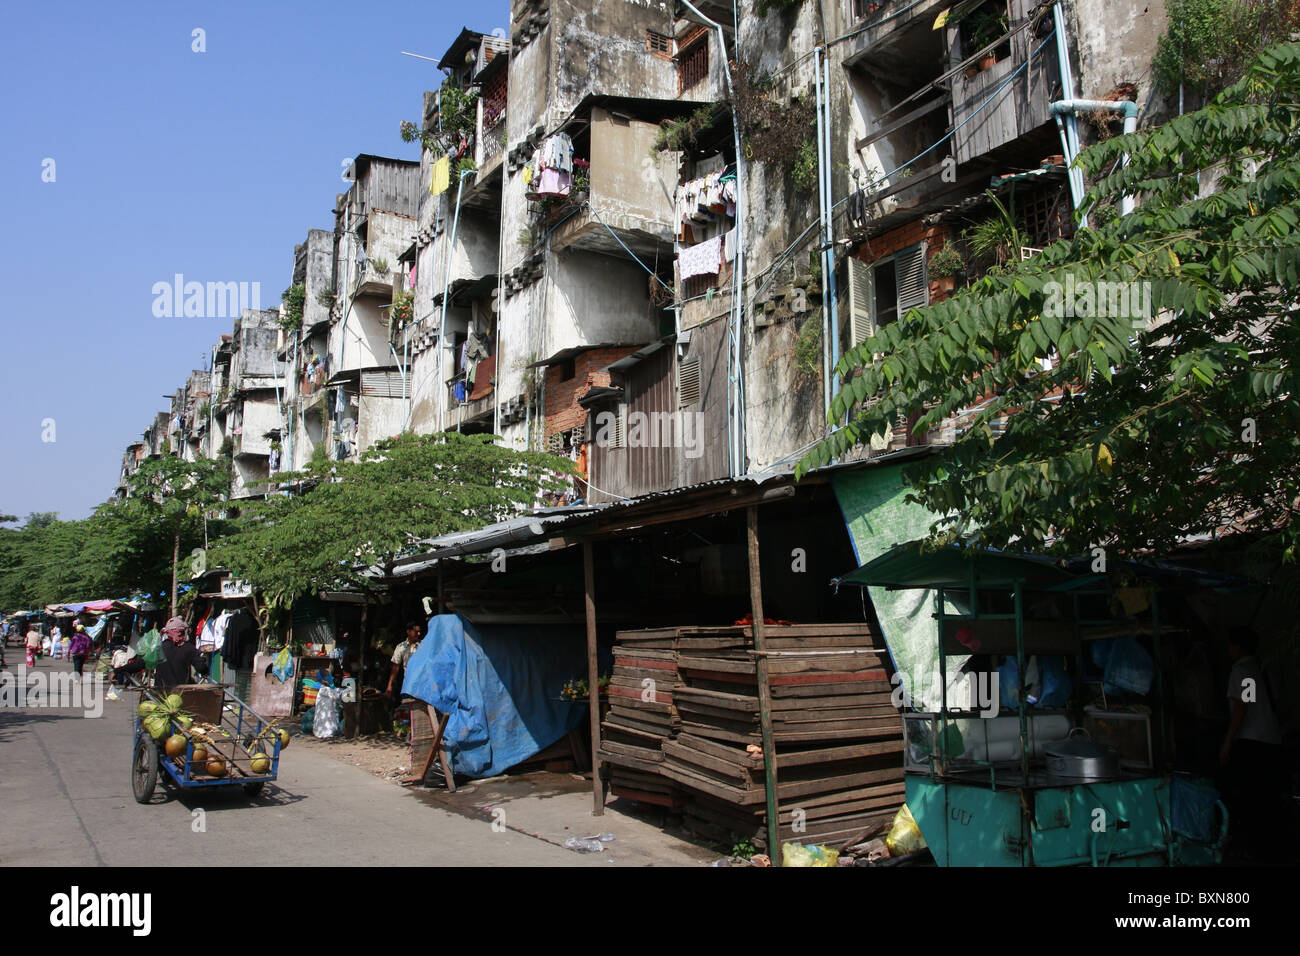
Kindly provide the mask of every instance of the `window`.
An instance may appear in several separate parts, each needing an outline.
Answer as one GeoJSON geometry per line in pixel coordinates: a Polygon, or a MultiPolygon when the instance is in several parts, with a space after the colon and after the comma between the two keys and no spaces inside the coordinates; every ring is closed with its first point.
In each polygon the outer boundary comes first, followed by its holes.
{"type": "Polygon", "coordinates": [[[500,123],[504,117],[507,98],[507,90],[508,72],[503,69],[499,69],[487,82],[482,89],[483,109],[483,130],[490,130],[500,123]]]}
{"type": "Polygon", "coordinates": [[[646,30],[646,42],[647,52],[665,58],[671,58],[673,42],[671,38],[654,31],[646,30]]]}
{"type": "Polygon", "coordinates": [[[678,94],[682,93],[708,77],[708,35],[702,30],[697,33],[698,39],[691,40],[678,56],[677,60],[678,94]]]}
{"type": "Polygon", "coordinates": [[[569,358],[558,363],[559,380],[566,381],[575,377],[575,362],[573,358],[569,358]]]}
{"type": "Polygon", "coordinates": [[[846,350],[858,344],[880,328],[896,321],[910,309],[929,304],[925,243],[917,243],[868,265],[851,258],[847,264],[847,307],[841,314],[841,347],[846,350]]]}

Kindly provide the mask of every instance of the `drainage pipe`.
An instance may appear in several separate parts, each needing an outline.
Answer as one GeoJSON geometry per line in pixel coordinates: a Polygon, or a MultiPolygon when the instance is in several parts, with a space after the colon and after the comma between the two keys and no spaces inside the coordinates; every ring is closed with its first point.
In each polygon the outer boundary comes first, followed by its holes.
{"type": "MultiPolygon", "coordinates": [[[[1123,132],[1127,135],[1136,131],[1138,108],[1136,103],[1126,100],[1093,100],[1069,99],[1053,102],[1050,107],[1052,114],[1057,117],[1059,124],[1062,116],[1067,117],[1067,121],[1072,121],[1079,111],[1091,112],[1104,111],[1120,112],[1123,117],[1123,132]]],[[[1074,169],[1074,163],[1078,154],[1078,146],[1075,140],[1073,155],[1067,155],[1066,160],[1073,173],[1077,173],[1079,181],[1075,203],[1076,209],[1082,200],[1082,171],[1074,169]]],[[[1133,194],[1126,194],[1121,201],[1121,215],[1127,215],[1134,211],[1136,203],[1133,194]]],[[[1123,164],[1127,166],[1130,158],[1126,153],[1123,158],[1123,164]]],[[[1086,220],[1082,224],[1086,226],[1086,220]]]]}

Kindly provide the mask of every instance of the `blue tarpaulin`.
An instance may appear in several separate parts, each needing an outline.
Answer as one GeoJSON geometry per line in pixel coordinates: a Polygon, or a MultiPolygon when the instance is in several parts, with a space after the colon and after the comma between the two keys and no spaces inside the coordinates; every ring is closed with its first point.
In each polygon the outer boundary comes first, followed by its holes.
{"type": "Polygon", "coordinates": [[[565,680],[586,675],[585,637],[581,627],[529,625],[474,625],[457,615],[445,614],[431,618],[426,636],[408,662],[402,692],[425,702],[449,716],[444,736],[453,770],[471,777],[492,777],[525,760],[562,738],[586,717],[587,707],[558,699],[565,680]]]}

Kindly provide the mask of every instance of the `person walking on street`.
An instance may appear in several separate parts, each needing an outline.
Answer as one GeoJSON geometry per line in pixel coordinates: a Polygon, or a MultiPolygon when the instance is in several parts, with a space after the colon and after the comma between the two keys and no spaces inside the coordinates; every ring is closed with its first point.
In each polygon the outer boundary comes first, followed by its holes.
{"type": "Polygon", "coordinates": [[[28,667],[35,667],[37,657],[39,656],[42,642],[41,636],[35,625],[32,625],[29,630],[26,636],[26,663],[28,667]]]}
{"type": "Polygon", "coordinates": [[[76,678],[80,680],[86,658],[91,647],[91,640],[82,623],[78,622],[74,625],[74,632],[69,645],[69,655],[73,665],[73,672],[76,678]]]}

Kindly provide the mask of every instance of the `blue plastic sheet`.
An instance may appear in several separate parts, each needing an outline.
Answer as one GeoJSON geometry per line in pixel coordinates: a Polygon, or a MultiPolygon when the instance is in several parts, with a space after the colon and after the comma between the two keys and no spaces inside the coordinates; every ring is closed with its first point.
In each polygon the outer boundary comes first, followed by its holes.
{"type": "Polygon", "coordinates": [[[446,614],[431,618],[426,636],[408,661],[402,691],[449,715],[445,739],[453,770],[473,778],[497,775],[556,742],[586,719],[587,707],[558,699],[565,680],[586,675],[585,637],[581,627],[524,625],[474,625],[457,615],[446,614]]]}

